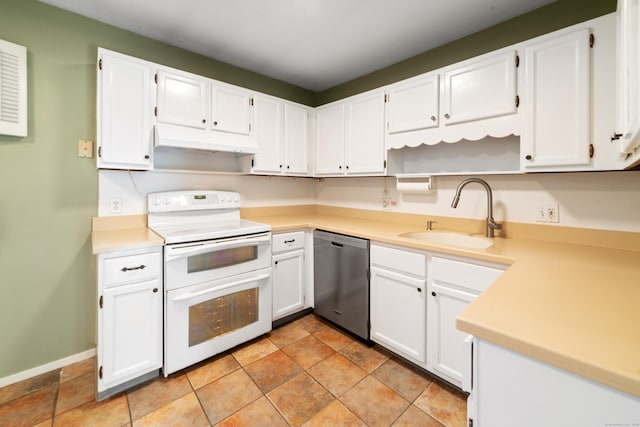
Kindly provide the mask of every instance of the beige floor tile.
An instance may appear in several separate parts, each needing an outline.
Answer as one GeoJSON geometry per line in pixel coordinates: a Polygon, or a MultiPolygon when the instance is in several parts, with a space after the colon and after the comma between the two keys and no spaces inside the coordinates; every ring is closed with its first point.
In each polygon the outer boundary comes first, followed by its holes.
{"type": "Polygon", "coordinates": [[[321,329],[313,334],[317,338],[329,346],[336,351],[338,351],[355,341],[354,339],[341,332],[337,330],[332,327],[328,327],[321,329]]]}
{"type": "Polygon", "coordinates": [[[426,389],[413,403],[419,408],[443,424],[447,427],[462,427],[466,426],[466,401],[462,396],[433,381],[426,389]]]}
{"type": "Polygon", "coordinates": [[[270,340],[279,347],[282,348],[299,340],[311,334],[294,323],[290,323],[274,330],[270,334],[270,340]]]}
{"type": "Polygon", "coordinates": [[[312,334],[328,326],[326,322],[319,317],[312,314],[303,317],[292,322],[304,330],[311,334],[312,334]]]}
{"type": "Polygon", "coordinates": [[[165,405],[147,414],[141,418],[133,421],[133,427],[149,426],[196,427],[202,426],[203,427],[210,425],[208,420],[194,392],[190,392],[176,400],[171,401],[165,405]]]}
{"type": "Polygon", "coordinates": [[[50,419],[34,425],[33,427],[51,427],[53,424],[53,418],[50,418],[50,419]]]}
{"type": "Polygon", "coordinates": [[[4,403],[0,405],[0,425],[15,426],[31,426],[42,422],[53,417],[53,414],[58,387],[57,382],[47,387],[4,403]]]}
{"type": "Polygon", "coordinates": [[[59,383],[60,377],[60,368],[46,373],[0,388],[0,404],[1,404],[36,391],[44,389],[59,383]]]}
{"type": "Polygon", "coordinates": [[[107,426],[122,426],[130,422],[129,410],[126,396],[124,393],[100,402],[93,401],[80,406],[65,412],[54,418],[54,427],[107,426]]]}
{"type": "Polygon", "coordinates": [[[187,369],[187,376],[193,388],[196,389],[200,388],[240,368],[239,364],[231,354],[225,354],[208,361],[187,369]]]}
{"type": "Polygon", "coordinates": [[[60,379],[61,383],[83,376],[89,373],[95,373],[96,357],[92,357],[82,361],[74,363],[64,367],[61,372],[60,379]]]}
{"type": "Polygon", "coordinates": [[[281,349],[300,366],[304,369],[307,369],[335,353],[334,350],[312,335],[311,335],[281,349]]]}
{"type": "Polygon", "coordinates": [[[241,366],[245,366],[278,350],[277,346],[271,342],[269,338],[262,338],[240,346],[232,352],[233,356],[241,366]]]}
{"type": "Polygon", "coordinates": [[[302,426],[307,427],[325,427],[329,426],[334,427],[367,427],[366,424],[345,407],[340,401],[336,400],[326,407],[302,426]]]}
{"type": "Polygon", "coordinates": [[[219,423],[218,427],[254,427],[258,426],[279,427],[287,427],[288,425],[282,417],[269,401],[266,397],[262,397],[219,423]]]}
{"type": "Polygon", "coordinates": [[[421,375],[409,365],[392,358],[390,359],[372,373],[371,375],[398,393],[412,403],[425,389],[430,384],[430,380],[421,375]]]}
{"type": "Polygon", "coordinates": [[[245,370],[261,390],[264,394],[299,374],[302,370],[293,360],[280,350],[275,352],[246,366],[245,370]]]}
{"type": "Polygon", "coordinates": [[[214,424],[226,418],[259,398],[263,395],[244,370],[237,370],[195,391],[211,423],[214,424]]]}
{"type": "Polygon", "coordinates": [[[295,427],[301,425],[327,406],[334,400],[333,396],[310,376],[306,373],[301,373],[296,377],[281,385],[267,394],[269,399],[289,424],[295,427]]]}
{"type": "Polygon", "coordinates": [[[58,415],[66,411],[92,401],[96,398],[95,392],[96,384],[96,378],[93,371],[86,374],[64,382],[60,384],[58,394],[55,414],[58,415]]]}
{"type": "Polygon", "coordinates": [[[371,376],[369,376],[344,394],[340,399],[343,404],[370,427],[384,426],[388,426],[400,416],[410,404],[410,403],[394,391],[371,376]]]}
{"type": "Polygon", "coordinates": [[[404,413],[394,422],[393,427],[413,427],[417,426],[426,427],[444,427],[442,424],[421,410],[414,405],[410,405],[404,413]]]}
{"type": "Polygon", "coordinates": [[[370,373],[379,367],[389,359],[389,356],[383,353],[374,347],[369,347],[358,341],[355,341],[338,352],[367,372],[370,373]]]}
{"type": "Polygon", "coordinates": [[[311,368],[308,371],[316,380],[335,396],[339,397],[368,375],[367,373],[340,354],[336,353],[311,368]]]}
{"type": "Polygon", "coordinates": [[[127,392],[127,394],[132,420],[135,420],[167,404],[173,400],[177,399],[191,392],[192,388],[185,374],[180,373],[169,376],[168,378],[160,377],[148,383],[139,386],[127,392]]]}

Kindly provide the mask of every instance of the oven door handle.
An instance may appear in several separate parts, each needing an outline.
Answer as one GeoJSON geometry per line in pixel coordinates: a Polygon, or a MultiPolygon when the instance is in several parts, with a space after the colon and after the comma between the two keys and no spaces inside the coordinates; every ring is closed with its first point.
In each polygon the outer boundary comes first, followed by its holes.
{"type": "Polygon", "coordinates": [[[223,250],[246,246],[270,244],[271,241],[270,236],[267,236],[242,240],[234,240],[223,242],[195,244],[181,247],[172,247],[166,250],[166,260],[170,261],[188,256],[209,252],[213,250],[223,250]]]}
{"type": "Polygon", "coordinates": [[[177,302],[186,300],[203,295],[210,293],[213,291],[218,291],[241,285],[252,282],[266,279],[270,277],[270,273],[265,273],[258,275],[254,276],[244,279],[228,283],[222,286],[217,286],[200,291],[183,294],[172,299],[172,301],[177,302]]]}

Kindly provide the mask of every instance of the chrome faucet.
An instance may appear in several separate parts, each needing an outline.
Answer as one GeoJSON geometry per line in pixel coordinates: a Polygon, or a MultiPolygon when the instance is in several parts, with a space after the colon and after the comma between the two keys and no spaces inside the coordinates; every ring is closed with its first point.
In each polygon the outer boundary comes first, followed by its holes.
{"type": "Polygon", "coordinates": [[[478,178],[467,178],[460,183],[457,188],[451,206],[452,208],[456,208],[460,199],[460,195],[463,188],[468,184],[474,182],[481,184],[485,188],[487,195],[487,207],[486,230],[486,237],[494,238],[494,230],[502,230],[502,225],[495,222],[493,217],[492,196],[492,192],[491,188],[487,182],[478,178]]]}

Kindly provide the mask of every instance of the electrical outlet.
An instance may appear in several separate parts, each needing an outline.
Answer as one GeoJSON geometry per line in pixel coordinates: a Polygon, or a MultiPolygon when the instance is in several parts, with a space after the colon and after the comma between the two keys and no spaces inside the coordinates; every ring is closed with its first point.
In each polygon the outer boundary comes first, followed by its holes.
{"type": "Polygon", "coordinates": [[[112,198],[110,201],[110,213],[115,214],[122,213],[122,198],[112,198]]]}
{"type": "Polygon", "coordinates": [[[559,205],[556,203],[550,203],[548,204],[541,204],[536,206],[536,222],[540,222],[559,223],[559,205]]]}

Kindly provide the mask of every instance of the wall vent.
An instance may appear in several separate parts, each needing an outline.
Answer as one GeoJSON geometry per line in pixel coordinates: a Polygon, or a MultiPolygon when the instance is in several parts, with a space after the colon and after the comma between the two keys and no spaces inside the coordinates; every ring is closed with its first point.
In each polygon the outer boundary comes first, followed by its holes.
{"type": "Polygon", "coordinates": [[[27,136],[27,86],[26,47],[0,40],[0,134],[16,136],[27,136]]]}

